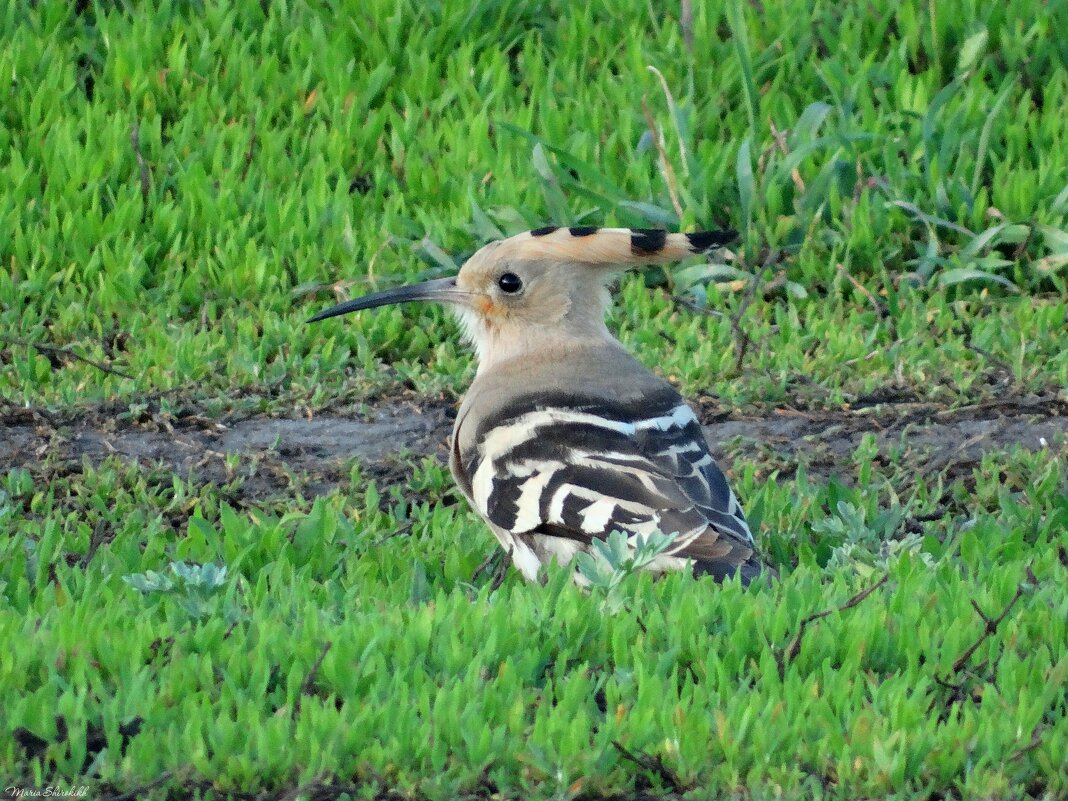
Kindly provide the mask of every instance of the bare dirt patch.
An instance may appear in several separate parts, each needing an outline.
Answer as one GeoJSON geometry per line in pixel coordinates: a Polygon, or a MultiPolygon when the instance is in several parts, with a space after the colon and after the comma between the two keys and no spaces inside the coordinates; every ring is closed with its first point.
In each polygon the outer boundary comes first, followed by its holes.
{"type": "Polygon", "coordinates": [[[920,403],[878,405],[856,410],[835,412],[819,411],[772,410],[767,417],[726,419],[705,427],[712,447],[733,440],[739,443],[743,459],[747,450],[774,451],[786,476],[791,475],[790,462],[804,461],[811,467],[810,474],[820,478],[852,472],[842,467],[850,464],[864,437],[873,436],[877,450],[876,460],[887,462],[890,449],[899,450],[901,460],[924,473],[950,468],[951,478],[973,468],[988,453],[1020,447],[1033,451],[1049,448],[1064,450],[1068,445],[1068,403],[1055,398],[1012,398],[958,409],[943,409],[920,403]]]}
{"type": "MultiPolygon", "coordinates": [[[[226,454],[239,455],[244,500],[251,501],[289,491],[294,474],[304,476],[301,494],[321,494],[345,479],[351,462],[358,459],[368,474],[388,484],[403,482],[405,457],[429,455],[444,460],[456,406],[447,400],[386,398],[372,404],[298,418],[252,416],[220,422],[192,413],[177,417],[148,414],[141,419],[120,421],[100,408],[67,414],[62,420],[40,411],[12,408],[0,411],[0,465],[38,470],[44,462],[76,469],[86,460],[95,465],[110,457],[144,465],[161,466],[203,482],[223,482],[235,476],[226,454]]],[[[954,410],[921,403],[883,403],[858,410],[810,411],[780,408],[749,414],[722,411],[709,401],[698,406],[713,451],[726,465],[736,459],[770,461],[788,478],[794,464],[804,461],[812,477],[849,476],[852,457],[866,435],[873,435],[881,458],[894,449],[920,472],[947,469],[956,476],[973,468],[985,454],[1017,447],[1068,449],[1068,403],[1056,396],[1011,397],[954,410]]]]}

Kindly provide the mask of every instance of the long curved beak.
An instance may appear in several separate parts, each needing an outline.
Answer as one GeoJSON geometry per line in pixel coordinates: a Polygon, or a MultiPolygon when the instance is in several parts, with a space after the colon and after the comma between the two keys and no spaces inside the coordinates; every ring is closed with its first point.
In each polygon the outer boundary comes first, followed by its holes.
{"type": "Polygon", "coordinates": [[[311,317],[307,322],[310,323],[360,310],[413,301],[426,301],[470,305],[472,294],[457,287],[455,275],[453,276],[384,291],[350,300],[327,309],[311,317]]]}

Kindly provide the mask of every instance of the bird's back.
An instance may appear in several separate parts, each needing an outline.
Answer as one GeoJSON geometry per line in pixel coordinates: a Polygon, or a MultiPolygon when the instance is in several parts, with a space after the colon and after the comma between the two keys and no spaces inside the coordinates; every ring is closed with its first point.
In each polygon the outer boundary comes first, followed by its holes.
{"type": "Polygon", "coordinates": [[[562,562],[617,529],[633,536],[660,531],[677,538],[656,566],[680,567],[692,559],[696,572],[723,579],[739,573],[745,584],[761,572],[743,510],[712,457],[696,417],[675,389],[649,371],[615,342],[600,342],[576,347],[546,347],[530,358],[513,359],[477,376],[460,409],[454,430],[451,469],[466,497],[491,526],[521,571],[530,579],[551,555],[562,562]]]}

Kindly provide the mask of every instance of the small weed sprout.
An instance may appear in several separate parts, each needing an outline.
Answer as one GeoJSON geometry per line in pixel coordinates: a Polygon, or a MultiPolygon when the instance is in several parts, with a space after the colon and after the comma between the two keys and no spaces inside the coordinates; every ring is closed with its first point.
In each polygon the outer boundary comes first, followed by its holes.
{"type": "Polygon", "coordinates": [[[830,516],[813,524],[813,530],[843,545],[849,544],[867,547],[873,551],[877,550],[886,537],[891,536],[898,526],[904,516],[904,509],[892,509],[881,512],[869,523],[867,519],[867,512],[865,508],[841,499],[836,505],[837,516],[830,516]]]}
{"type": "Polygon", "coordinates": [[[182,609],[193,619],[201,619],[221,611],[230,623],[240,618],[241,612],[231,598],[217,597],[227,584],[227,567],[213,564],[191,564],[184,561],[175,561],[170,564],[170,575],[152,570],[123,576],[123,581],[129,586],[146,596],[160,596],[171,595],[182,609]]]}
{"type": "Polygon", "coordinates": [[[9,503],[9,494],[0,488],[0,521],[3,521],[10,517],[14,517],[15,509],[13,505],[9,503]]]}
{"type": "Polygon", "coordinates": [[[617,530],[610,533],[607,539],[593,539],[591,553],[582,552],[575,556],[578,571],[587,580],[591,590],[603,596],[602,609],[610,614],[614,614],[624,607],[621,586],[626,577],[650,564],[673,544],[678,534],[666,535],[658,531],[648,535],[636,535],[632,541],[622,532],[617,530]]]}
{"type": "Polygon", "coordinates": [[[165,574],[149,570],[142,573],[131,574],[122,576],[124,582],[145,595],[152,593],[164,593],[171,592],[174,588],[174,583],[165,574]]]}
{"type": "Polygon", "coordinates": [[[857,572],[866,577],[872,575],[878,569],[884,569],[893,558],[905,552],[919,556],[928,566],[933,564],[932,556],[920,550],[924,541],[921,536],[913,534],[903,538],[894,537],[907,513],[907,508],[895,507],[879,511],[869,523],[867,509],[844,500],[837,503],[838,515],[813,523],[814,531],[839,544],[834,548],[827,567],[852,566],[857,572]]]}

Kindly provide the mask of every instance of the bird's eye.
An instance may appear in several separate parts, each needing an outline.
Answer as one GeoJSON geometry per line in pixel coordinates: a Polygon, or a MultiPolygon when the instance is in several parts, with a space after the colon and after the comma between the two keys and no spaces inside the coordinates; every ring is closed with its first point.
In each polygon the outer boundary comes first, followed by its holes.
{"type": "Polygon", "coordinates": [[[510,272],[506,272],[501,275],[498,280],[498,285],[502,291],[509,294],[513,294],[522,289],[523,283],[519,276],[510,272]]]}

